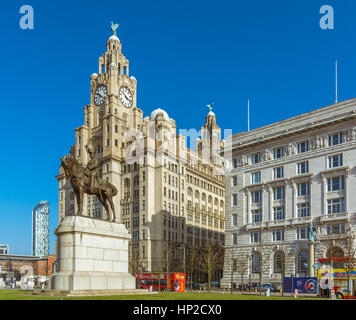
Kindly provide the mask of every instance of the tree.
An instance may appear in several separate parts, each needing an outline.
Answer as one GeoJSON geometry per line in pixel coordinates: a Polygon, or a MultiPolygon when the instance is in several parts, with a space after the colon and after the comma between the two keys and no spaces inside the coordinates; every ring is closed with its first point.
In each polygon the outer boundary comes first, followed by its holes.
{"type": "Polygon", "coordinates": [[[263,273],[268,272],[270,269],[270,247],[267,243],[266,239],[262,238],[261,237],[260,242],[257,243],[254,251],[258,256],[258,264],[259,284],[259,292],[261,296],[262,294],[262,279],[263,273]]]}
{"type": "Polygon", "coordinates": [[[287,257],[290,257],[290,253],[289,255],[288,252],[287,246],[283,245],[285,244],[281,244],[277,246],[279,247],[275,253],[273,261],[274,265],[275,272],[280,272],[281,274],[281,293],[283,297],[284,295],[284,280],[286,272],[286,262],[287,257]],[[278,253],[278,257],[276,256],[278,253]]]}
{"type": "Polygon", "coordinates": [[[241,279],[241,286],[242,284],[241,290],[242,294],[244,291],[244,277],[248,272],[249,265],[248,264],[249,259],[249,255],[241,249],[236,253],[237,258],[234,259],[235,264],[235,268],[236,272],[240,275],[241,279]]]}
{"type": "Polygon", "coordinates": [[[197,265],[196,264],[198,255],[198,251],[195,245],[193,244],[192,246],[188,248],[187,260],[187,267],[190,277],[190,291],[192,291],[193,274],[196,269],[197,265]]]}
{"type": "Polygon", "coordinates": [[[206,272],[208,277],[208,290],[210,293],[211,287],[211,280],[212,276],[217,269],[222,266],[223,262],[224,253],[224,249],[220,244],[216,244],[211,241],[209,241],[207,248],[202,249],[202,252],[200,260],[200,264],[202,271],[206,272]]]}
{"type": "Polygon", "coordinates": [[[130,259],[129,264],[130,268],[130,272],[134,277],[141,269],[142,271],[143,265],[142,260],[140,257],[139,253],[139,249],[138,245],[131,244],[130,257],[130,259]]]}
{"type": "Polygon", "coordinates": [[[234,277],[234,272],[236,272],[236,257],[235,259],[233,253],[232,248],[229,254],[226,259],[227,266],[230,274],[231,279],[230,280],[230,288],[231,294],[233,294],[233,290],[234,280],[233,275],[234,277]]]}
{"type": "Polygon", "coordinates": [[[347,274],[347,294],[350,295],[350,281],[351,273],[356,266],[356,249],[354,245],[355,241],[355,236],[352,232],[351,226],[352,225],[348,224],[348,232],[346,237],[343,242],[344,242],[344,247],[346,251],[346,257],[344,263],[343,268],[347,274]]]}
{"type": "MultiPolygon", "coordinates": [[[[177,241],[171,240],[166,240],[166,245],[164,249],[164,255],[166,263],[165,268],[166,266],[167,280],[168,282],[168,276],[169,272],[178,271],[174,269],[176,269],[178,265],[176,257],[177,257],[177,252],[180,247],[180,245],[177,241]]],[[[167,286],[168,288],[168,284],[167,282],[167,286]]]]}

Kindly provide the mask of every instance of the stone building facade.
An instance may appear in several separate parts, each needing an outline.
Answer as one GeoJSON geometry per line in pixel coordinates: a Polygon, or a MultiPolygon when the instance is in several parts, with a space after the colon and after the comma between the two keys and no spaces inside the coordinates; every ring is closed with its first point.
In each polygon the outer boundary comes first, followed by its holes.
{"type": "MultiPolygon", "coordinates": [[[[282,272],[281,253],[285,259],[285,276],[309,276],[309,270],[305,265],[310,263],[309,250],[310,224],[316,228],[316,234],[314,262],[320,258],[347,256],[350,248],[354,246],[354,242],[345,241],[356,232],[356,197],[352,194],[356,184],[356,99],[352,99],[247,132],[233,135],[230,150],[225,150],[232,152],[232,168],[226,176],[226,251],[225,255],[223,285],[228,287],[231,280],[232,261],[239,256],[244,256],[248,262],[248,267],[244,276],[244,283],[259,283],[259,273],[262,272],[262,283],[280,283],[282,272]],[[262,264],[259,258],[262,254],[262,264]]],[[[234,270],[234,279],[237,284],[241,284],[241,272],[234,270]]]]}
{"type": "MultiPolygon", "coordinates": [[[[138,271],[163,271],[168,241],[174,241],[179,244],[176,255],[181,264],[179,270],[184,270],[182,263],[191,245],[206,246],[209,240],[224,243],[225,217],[225,187],[223,171],[223,160],[218,152],[223,146],[220,129],[216,122],[216,115],[211,110],[207,116],[199,138],[193,140],[196,145],[195,152],[187,147],[187,136],[178,133],[175,120],[169,117],[166,111],[159,108],[153,111],[149,117],[143,117],[143,112],[137,105],[137,81],[129,72],[129,62],[122,52],[122,45],[118,37],[113,35],[106,43],[107,50],[99,59],[98,73],[93,73],[90,78],[91,89],[90,96],[90,103],[84,107],[84,124],[75,130],[75,143],[71,148],[70,154],[85,166],[90,158],[86,148],[90,147],[99,161],[98,175],[116,186],[119,192],[114,198],[117,222],[124,224],[131,234],[130,251],[130,260],[140,259],[138,271]]],[[[62,167],[57,177],[59,184],[59,221],[66,215],[71,215],[78,210],[70,182],[66,177],[62,167]]],[[[101,219],[104,211],[97,197],[85,195],[83,215],[101,219]]]]}

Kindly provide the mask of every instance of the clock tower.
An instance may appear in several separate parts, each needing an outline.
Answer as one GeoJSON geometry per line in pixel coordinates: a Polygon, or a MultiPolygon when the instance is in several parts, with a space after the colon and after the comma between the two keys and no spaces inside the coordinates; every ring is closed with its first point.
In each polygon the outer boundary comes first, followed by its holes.
{"type": "MultiPolygon", "coordinates": [[[[124,162],[125,149],[127,142],[133,131],[142,130],[143,112],[137,106],[137,80],[129,74],[129,60],[122,54],[122,45],[119,39],[116,35],[112,35],[108,40],[106,44],[107,50],[98,60],[98,73],[93,73],[90,78],[90,104],[84,107],[84,125],[76,129],[76,142],[72,152],[80,162],[85,166],[90,159],[86,150],[88,147],[92,149],[100,164],[98,170],[99,177],[108,181],[119,187],[119,192],[114,201],[116,210],[120,211],[121,183],[121,168],[124,162]]],[[[84,206],[84,214],[91,216],[102,216],[102,208],[94,197],[85,195],[88,201],[88,206],[84,206]]]]}
{"type": "MultiPolygon", "coordinates": [[[[162,266],[165,254],[170,251],[167,241],[175,241],[184,246],[190,246],[193,240],[196,245],[201,242],[203,246],[212,239],[221,241],[224,228],[224,191],[225,185],[223,176],[216,174],[216,168],[220,168],[220,155],[209,152],[204,160],[206,150],[219,148],[221,141],[221,133],[214,114],[210,112],[206,118],[206,123],[202,129],[204,133],[196,152],[187,148],[185,137],[177,133],[176,121],[163,109],[157,108],[144,118],[142,110],[137,107],[137,81],[129,72],[129,61],[122,52],[122,45],[115,32],[106,43],[106,51],[98,60],[98,71],[90,75],[90,103],[84,107],[84,124],[75,129],[75,143],[69,152],[86,168],[90,159],[94,166],[89,170],[96,176],[113,184],[119,193],[113,198],[117,223],[123,223],[131,235],[129,255],[133,274],[137,271],[137,265],[143,271],[159,270],[162,266]]],[[[59,182],[59,221],[66,216],[75,214],[78,210],[71,184],[62,167],[57,178],[59,182]]],[[[84,194],[82,215],[100,219],[104,217],[104,209],[96,196],[84,194]]],[[[185,260],[181,257],[175,263],[180,263],[185,260]]],[[[183,269],[177,265],[177,270],[183,269]]]]}

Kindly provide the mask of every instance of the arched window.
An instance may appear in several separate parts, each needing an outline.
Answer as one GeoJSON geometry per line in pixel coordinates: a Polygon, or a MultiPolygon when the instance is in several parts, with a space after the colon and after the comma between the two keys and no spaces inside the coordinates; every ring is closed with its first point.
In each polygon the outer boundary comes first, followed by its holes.
{"type": "Polygon", "coordinates": [[[281,252],[276,252],[274,256],[274,273],[282,273],[284,260],[283,257],[283,253],[281,252]]]}
{"type": "Polygon", "coordinates": [[[261,260],[261,256],[260,253],[254,253],[252,256],[252,273],[260,273],[261,260]]]}
{"type": "Polygon", "coordinates": [[[307,252],[305,251],[300,251],[297,258],[297,271],[298,273],[302,273],[306,274],[308,268],[304,265],[309,263],[309,256],[307,252]]]}

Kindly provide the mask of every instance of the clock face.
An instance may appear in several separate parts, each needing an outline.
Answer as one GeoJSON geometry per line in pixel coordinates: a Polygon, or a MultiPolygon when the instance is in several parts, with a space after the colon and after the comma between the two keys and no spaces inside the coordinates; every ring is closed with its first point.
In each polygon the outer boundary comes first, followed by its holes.
{"type": "Polygon", "coordinates": [[[124,86],[119,89],[119,93],[120,99],[122,103],[125,107],[130,108],[132,107],[133,101],[132,95],[130,91],[127,87],[124,86]]]}
{"type": "Polygon", "coordinates": [[[107,89],[105,85],[100,85],[96,91],[94,97],[94,101],[97,106],[100,106],[104,104],[104,101],[107,94],[107,89]]]}

